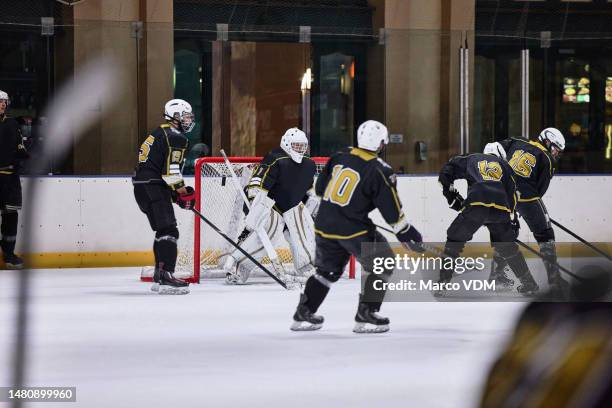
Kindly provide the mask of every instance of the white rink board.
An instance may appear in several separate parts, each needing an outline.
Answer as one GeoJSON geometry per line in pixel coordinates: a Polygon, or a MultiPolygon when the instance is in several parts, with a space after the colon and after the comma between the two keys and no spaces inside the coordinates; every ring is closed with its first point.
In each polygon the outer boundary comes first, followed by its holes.
{"type": "MultiPolygon", "coordinates": [[[[45,177],[41,178],[23,178],[24,192],[29,181],[40,184],[34,218],[35,234],[34,252],[102,252],[145,251],[150,250],[153,236],[145,216],[139,210],[134,199],[130,177],[45,177]]],[[[612,218],[608,205],[612,198],[612,176],[555,176],[544,201],[554,219],[593,242],[612,242],[612,229],[609,224],[612,218]]],[[[456,215],[446,204],[436,177],[430,176],[398,176],[398,191],[409,220],[423,232],[424,239],[431,242],[445,241],[445,231],[456,215]]],[[[175,211],[183,237],[192,224],[192,214],[177,207],[175,211]]],[[[558,242],[574,242],[572,237],[555,228],[558,242]]],[[[526,242],[533,242],[532,238],[523,222],[520,239],[526,242]]],[[[486,242],[489,237],[485,229],[481,229],[473,239],[486,242]]],[[[458,183],[460,191],[465,194],[466,183],[458,183]]],[[[382,224],[379,214],[373,214],[374,219],[382,224]]],[[[24,205],[31,205],[31,201],[24,197],[24,205]]],[[[193,185],[193,178],[187,178],[188,184],[193,185]]]]}

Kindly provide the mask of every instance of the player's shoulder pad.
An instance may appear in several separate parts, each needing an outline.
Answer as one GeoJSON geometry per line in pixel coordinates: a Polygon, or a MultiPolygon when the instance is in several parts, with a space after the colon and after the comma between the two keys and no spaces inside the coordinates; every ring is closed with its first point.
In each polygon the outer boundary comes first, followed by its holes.
{"type": "Polygon", "coordinates": [[[169,125],[166,125],[162,124],[151,132],[148,134],[156,137],[163,136],[165,135],[165,131],[167,131],[167,127],[169,127],[169,125]]]}
{"type": "Polygon", "coordinates": [[[387,179],[392,185],[396,185],[397,177],[391,165],[385,162],[382,158],[378,157],[377,160],[373,160],[372,162],[377,172],[380,172],[386,180],[387,179]]]}
{"type": "Polygon", "coordinates": [[[4,119],[4,123],[13,127],[19,127],[19,123],[16,118],[13,117],[8,115],[5,115],[4,119]]]}
{"type": "Polygon", "coordinates": [[[310,156],[304,155],[302,160],[302,164],[304,165],[316,167],[316,163],[314,161],[310,156]]]}
{"type": "Polygon", "coordinates": [[[275,148],[266,154],[262,160],[262,164],[271,164],[278,160],[279,159],[286,158],[290,157],[280,148],[275,148]]]}

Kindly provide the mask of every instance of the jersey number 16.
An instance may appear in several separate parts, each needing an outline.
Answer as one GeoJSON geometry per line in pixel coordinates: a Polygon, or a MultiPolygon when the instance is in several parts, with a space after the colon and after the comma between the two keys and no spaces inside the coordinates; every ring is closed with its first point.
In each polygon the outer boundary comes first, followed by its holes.
{"type": "Polygon", "coordinates": [[[343,207],[349,204],[356,187],[360,180],[360,174],[351,168],[345,168],[341,165],[335,165],[333,168],[332,173],[324,193],[323,200],[331,202],[343,207]]]}

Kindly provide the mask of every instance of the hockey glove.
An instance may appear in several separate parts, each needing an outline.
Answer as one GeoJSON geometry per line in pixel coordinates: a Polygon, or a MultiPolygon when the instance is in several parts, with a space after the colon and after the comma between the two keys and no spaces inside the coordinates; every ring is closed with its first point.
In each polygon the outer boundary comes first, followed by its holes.
{"type": "Polygon", "coordinates": [[[453,185],[448,186],[443,186],[443,194],[447,200],[450,208],[456,211],[460,211],[463,207],[464,200],[460,193],[455,189],[453,185]]]}
{"type": "Polygon", "coordinates": [[[422,236],[420,232],[416,228],[410,224],[406,222],[404,228],[400,231],[395,233],[397,238],[403,245],[408,247],[412,250],[418,252],[425,252],[425,249],[421,246],[422,240],[422,236]]]}
{"type": "Polygon", "coordinates": [[[184,188],[188,191],[183,194],[176,194],[176,198],[175,201],[178,206],[183,209],[187,210],[191,210],[194,206],[196,200],[196,196],[195,191],[191,186],[187,186],[184,188]]]}

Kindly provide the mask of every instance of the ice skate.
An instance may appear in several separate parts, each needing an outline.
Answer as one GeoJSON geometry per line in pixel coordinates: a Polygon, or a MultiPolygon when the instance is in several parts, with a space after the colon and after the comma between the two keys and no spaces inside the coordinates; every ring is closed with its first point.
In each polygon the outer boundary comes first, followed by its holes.
{"type": "Polygon", "coordinates": [[[539,291],[539,287],[532,277],[531,280],[526,280],[521,283],[517,288],[517,292],[522,295],[526,297],[531,297],[537,295],[539,291]]]}
{"type": "Polygon", "coordinates": [[[553,280],[549,285],[549,288],[547,296],[552,301],[565,301],[569,300],[570,296],[570,284],[559,276],[558,278],[553,280]]]}
{"type": "Polygon", "coordinates": [[[293,331],[312,331],[320,329],[322,327],[324,320],[323,316],[316,315],[309,310],[305,304],[307,300],[307,296],[304,294],[300,294],[300,301],[294,314],[293,319],[294,321],[290,328],[293,331]]]}
{"type": "Polygon", "coordinates": [[[352,332],[359,333],[381,333],[389,331],[389,324],[390,322],[388,318],[379,316],[376,309],[372,308],[370,304],[360,301],[357,312],[355,316],[355,325],[352,332]]]}
{"type": "Polygon", "coordinates": [[[153,277],[153,282],[150,289],[153,292],[159,292],[159,288],[160,284],[159,283],[160,279],[160,275],[159,268],[157,267],[155,267],[153,277]]]}
{"type": "MultiPolygon", "coordinates": [[[[447,269],[442,269],[440,272],[439,280],[437,281],[438,285],[449,283],[452,279],[453,274],[453,270],[451,269],[445,270],[447,269]]],[[[434,297],[445,297],[447,294],[447,290],[443,288],[442,288],[435,290],[433,294],[434,297]]]]}
{"type": "Polygon", "coordinates": [[[190,293],[189,283],[182,280],[174,277],[173,273],[168,271],[160,270],[160,278],[159,283],[158,294],[163,295],[182,295],[190,293]]]}
{"type": "Polygon", "coordinates": [[[23,260],[18,256],[13,253],[7,254],[5,253],[3,257],[5,265],[6,268],[12,270],[18,270],[23,269],[23,260]]]}
{"type": "Polygon", "coordinates": [[[495,281],[495,292],[502,292],[511,291],[514,287],[515,282],[507,274],[510,270],[505,264],[503,267],[499,264],[495,262],[493,268],[494,268],[488,280],[490,282],[495,281]]]}

